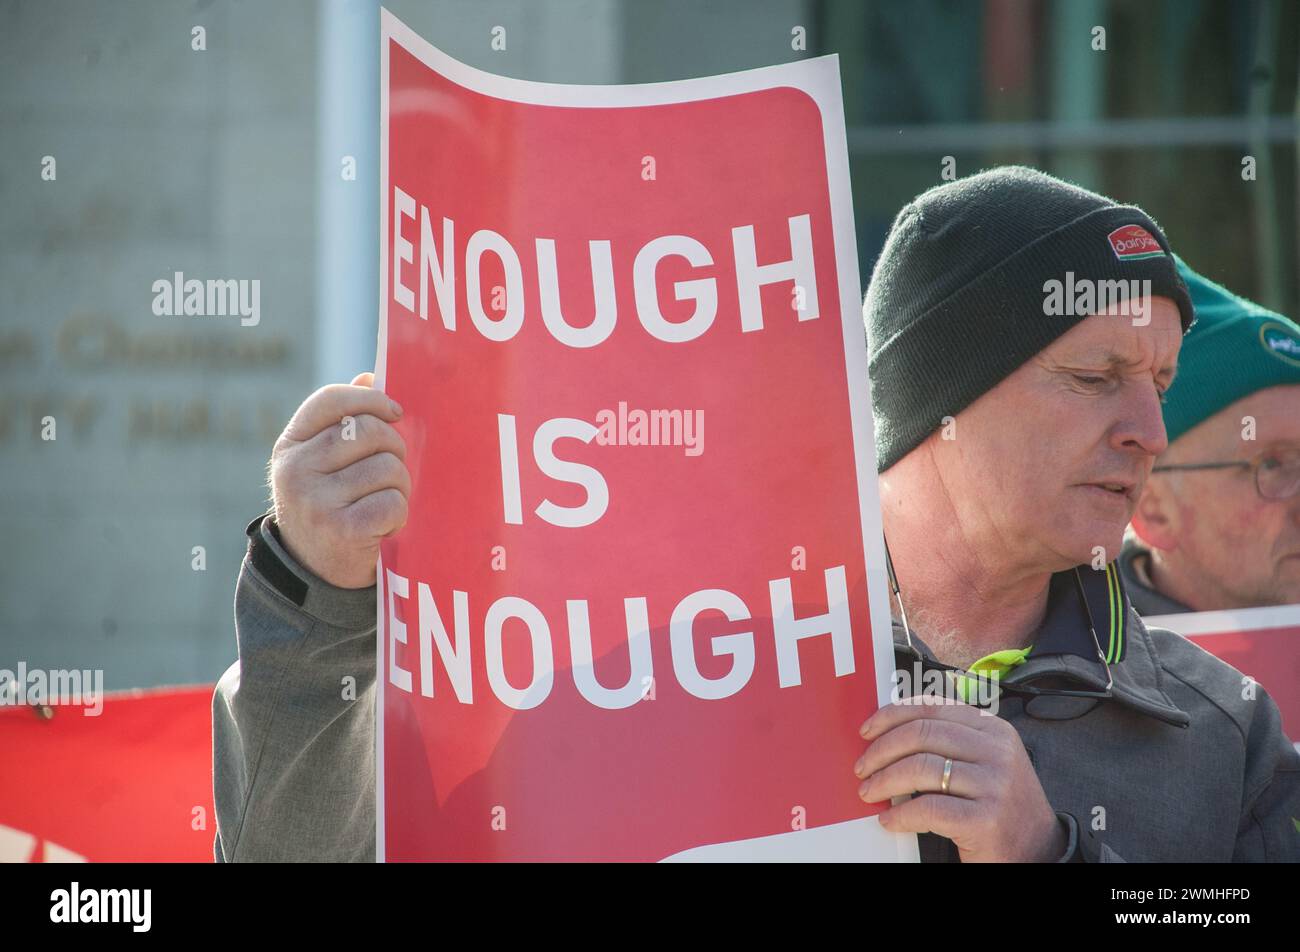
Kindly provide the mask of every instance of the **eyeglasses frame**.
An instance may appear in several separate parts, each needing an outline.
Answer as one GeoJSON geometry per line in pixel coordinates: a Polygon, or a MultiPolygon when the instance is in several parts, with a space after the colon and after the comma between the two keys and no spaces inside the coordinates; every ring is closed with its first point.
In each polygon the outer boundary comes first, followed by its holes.
{"type": "Polygon", "coordinates": [[[897,601],[908,649],[922,660],[924,666],[950,673],[954,681],[960,676],[989,684],[1001,693],[1021,694],[1031,696],[1055,696],[1089,698],[1103,700],[1112,698],[1114,682],[1112,670],[1100,646],[1093,615],[1084,590],[1078,567],[1073,570],[1077,589],[1087,616],[1089,631],[1092,637],[1097,656],[1106,673],[1106,687],[1098,691],[1071,689],[1043,688],[1020,684],[1007,684],[1000,679],[977,673],[927,657],[915,648],[910,627],[888,544],[882,533],[885,551],[887,572],[891,591],[897,601]]]}
{"type": "MultiPolygon", "coordinates": [[[[1285,501],[1300,493],[1300,483],[1298,483],[1296,491],[1286,496],[1272,497],[1264,494],[1260,485],[1260,473],[1264,461],[1268,456],[1277,452],[1276,450],[1265,450],[1248,460],[1226,461],[1203,463],[1166,464],[1153,467],[1152,474],[1164,472],[1246,468],[1250,470],[1257,495],[1265,501],[1285,501]]],[[[1300,454],[1300,447],[1288,451],[1300,454]]]]}

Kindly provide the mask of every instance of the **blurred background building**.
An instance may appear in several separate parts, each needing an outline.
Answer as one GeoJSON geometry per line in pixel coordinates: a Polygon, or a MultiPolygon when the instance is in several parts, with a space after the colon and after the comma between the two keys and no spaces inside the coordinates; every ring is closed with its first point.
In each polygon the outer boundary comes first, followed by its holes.
{"type": "MultiPolygon", "coordinates": [[[[0,474],[0,667],[102,668],[107,689],[213,681],[236,656],[231,605],[247,521],[266,507],[265,465],[274,437],[309,390],[373,366],[377,298],[378,3],[371,0],[233,0],[98,2],[0,1],[0,474]],[[154,281],[186,278],[260,280],[260,321],[244,327],[237,317],[175,318],[153,313],[154,281]],[[340,173],[354,159],[355,180],[340,173]]],[[[863,280],[899,207],[951,170],[958,176],[1008,161],[1029,164],[1148,209],[1193,266],[1284,314],[1297,315],[1298,8],[1289,0],[936,0],[390,0],[388,9],[455,58],[500,74],[556,83],[634,83],[673,80],[838,53],[844,89],[863,280]],[[495,26],[506,27],[505,50],[491,48],[495,26]]]]}

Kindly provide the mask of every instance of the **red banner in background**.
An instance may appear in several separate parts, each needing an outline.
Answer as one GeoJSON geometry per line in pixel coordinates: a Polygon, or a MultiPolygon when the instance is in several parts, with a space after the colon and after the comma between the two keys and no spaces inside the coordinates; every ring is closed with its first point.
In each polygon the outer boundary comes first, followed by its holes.
{"type": "Polygon", "coordinates": [[[87,705],[53,705],[48,720],[29,705],[0,707],[0,748],[5,766],[0,782],[0,862],[212,861],[215,826],[213,807],[211,719],[212,686],[105,693],[98,715],[87,715],[87,705]]]}
{"type": "Polygon", "coordinates": [[[1144,617],[1147,626],[1166,628],[1182,635],[1233,666],[1262,686],[1278,705],[1285,733],[1294,742],[1300,742],[1300,604],[1225,611],[1201,612],[1144,617]]]}

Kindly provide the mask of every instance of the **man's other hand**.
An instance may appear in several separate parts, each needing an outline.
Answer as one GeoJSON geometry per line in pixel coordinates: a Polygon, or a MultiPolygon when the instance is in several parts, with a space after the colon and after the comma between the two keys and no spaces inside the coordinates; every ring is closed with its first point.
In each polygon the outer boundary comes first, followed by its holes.
{"type": "Polygon", "coordinates": [[[922,794],[894,806],[879,815],[880,826],[891,832],[936,833],[954,841],[962,862],[1044,862],[1061,858],[1067,844],[1066,830],[1049,803],[1017,731],[1006,721],[965,703],[933,703],[930,697],[920,696],[881,707],[861,728],[861,736],[871,744],[854,767],[862,800],[873,803],[915,793],[922,794]],[[953,759],[948,793],[940,792],[945,758],[953,759]]]}
{"type": "Polygon", "coordinates": [[[275,444],[269,466],[275,516],[282,542],[294,558],[325,581],[342,588],[364,588],[374,584],[379,541],[401,529],[406,524],[411,483],[405,461],[405,443],[393,425],[401,416],[401,407],[383,393],[373,389],[373,373],[360,373],[350,385],[332,384],[317,390],[300,406],[275,444]]]}

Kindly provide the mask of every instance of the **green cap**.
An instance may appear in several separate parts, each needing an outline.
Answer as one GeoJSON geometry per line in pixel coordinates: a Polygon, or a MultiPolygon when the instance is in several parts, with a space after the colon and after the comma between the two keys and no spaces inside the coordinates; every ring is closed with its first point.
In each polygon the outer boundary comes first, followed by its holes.
{"type": "Polygon", "coordinates": [[[1233,293],[1193,271],[1185,262],[1175,256],[1176,266],[1190,293],[1197,319],[1183,339],[1175,380],[1168,392],[1163,415],[1168,438],[1171,443],[1192,428],[1234,402],[1260,390],[1281,385],[1300,384],[1300,325],[1233,293]]]}

